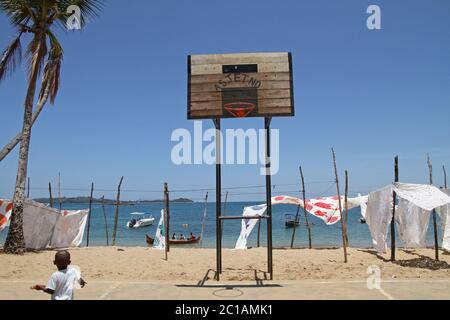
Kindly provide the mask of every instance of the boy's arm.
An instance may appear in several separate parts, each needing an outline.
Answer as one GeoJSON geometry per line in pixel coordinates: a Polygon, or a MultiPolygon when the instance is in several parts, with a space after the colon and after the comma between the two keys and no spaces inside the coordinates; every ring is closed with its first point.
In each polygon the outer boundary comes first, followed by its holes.
{"type": "Polygon", "coordinates": [[[30,288],[33,290],[42,291],[48,294],[52,295],[54,292],[54,290],[50,289],[49,289],[44,285],[36,285],[30,288]]]}
{"type": "Polygon", "coordinates": [[[87,283],[84,279],[80,277],[80,281],[79,282],[81,286],[81,288],[85,288],[84,287],[87,283]]]}

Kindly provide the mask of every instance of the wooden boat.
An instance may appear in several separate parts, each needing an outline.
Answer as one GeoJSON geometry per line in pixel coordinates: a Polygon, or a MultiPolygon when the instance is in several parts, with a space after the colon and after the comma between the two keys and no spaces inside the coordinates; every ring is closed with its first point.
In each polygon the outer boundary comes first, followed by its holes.
{"type": "Polygon", "coordinates": [[[289,214],[285,216],[285,227],[288,228],[292,228],[296,227],[300,225],[300,221],[298,217],[296,220],[295,216],[289,214]]]}
{"type": "Polygon", "coordinates": [[[154,239],[148,235],[146,235],[146,241],[149,246],[152,246],[154,243],[154,239]]]}
{"type": "MultiPolygon", "coordinates": [[[[189,239],[181,240],[175,239],[177,240],[171,239],[169,240],[169,244],[171,245],[175,245],[192,244],[197,243],[200,241],[201,237],[200,236],[193,239],[189,239]]],[[[154,240],[151,236],[147,235],[146,236],[146,241],[149,246],[153,245],[154,244],[154,240]]]]}

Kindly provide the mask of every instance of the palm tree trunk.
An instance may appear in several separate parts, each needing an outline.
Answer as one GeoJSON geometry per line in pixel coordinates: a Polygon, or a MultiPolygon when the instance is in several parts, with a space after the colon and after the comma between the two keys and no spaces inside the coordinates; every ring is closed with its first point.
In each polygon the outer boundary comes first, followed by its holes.
{"type": "Polygon", "coordinates": [[[19,161],[14,195],[13,200],[13,207],[8,235],[4,245],[4,252],[10,254],[23,254],[25,250],[25,243],[23,229],[23,214],[25,194],[25,188],[27,173],[28,160],[30,139],[31,137],[33,102],[35,94],[37,80],[39,72],[39,64],[44,55],[45,37],[42,33],[34,35],[39,38],[39,47],[36,51],[36,57],[33,57],[33,63],[30,75],[27,93],[25,101],[23,127],[19,155],[19,161]]]}
{"type": "MultiPolygon", "coordinates": [[[[12,151],[21,140],[22,134],[22,132],[19,132],[16,136],[9,141],[0,151],[0,162],[4,160],[8,154],[12,151]]],[[[32,117],[32,126],[33,126],[38,117],[43,109],[43,108],[47,101],[49,94],[49,90],[47,90],[42,98],[38,103],[32,117]]]]}

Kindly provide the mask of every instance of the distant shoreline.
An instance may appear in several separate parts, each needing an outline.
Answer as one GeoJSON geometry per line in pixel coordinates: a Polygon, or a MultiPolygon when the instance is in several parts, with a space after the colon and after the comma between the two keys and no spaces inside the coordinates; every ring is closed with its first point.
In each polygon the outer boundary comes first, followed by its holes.
{"type": "MultiPolygon", "coordinates": [[[[64,197],[60,199],[56,198],[53,198],[53,202],[56,203],[60,202],[63,204],[85,204],[90,202],[90,197],[64,197]]],[[[163,203],[165,200],[133,200],[131,201],[120,201],[120,205],[137,205],[159,203],[163,203]]],[[[91,203],[98,204],[104,203],[106,205],[115,205],[118,200],[109,199],[105,199],[93,198],[91,203]]],[[[178,198],[169,201],[172,203],[194,203],[194,201],[190,199],[186,198],[178,198]]],[[[34,201],[47,204],[51,202],[49,198],[36,198],[38,199],[33,199],[34,201]]]]}

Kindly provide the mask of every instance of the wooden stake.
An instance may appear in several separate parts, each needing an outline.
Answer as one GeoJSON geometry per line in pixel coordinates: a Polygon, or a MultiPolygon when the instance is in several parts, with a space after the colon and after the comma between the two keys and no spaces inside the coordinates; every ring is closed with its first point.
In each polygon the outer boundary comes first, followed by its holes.
{"type": "MultiPolygon", "coordinates": [[[[302,188],[303,205],[303,208],[306,226],[308,231],[309,247],[309,249],[312,249],[312,241],[311,228],[309,224],[308,215],[306,208],[306,193],[304,177],[301,165],[299,168],[301,178],[302,188]]],[[[291,247],[292,249],[294,244],[295,230],[297,228],[294,228],[292,237],[291,242],[291,247]]],[[[296,216],[295,221],[298,221],[298,218],[300,206],[297,208],[297,212],[296,216]]]]}
{"type": "MultiPolygon", "coordinates": [[[[439,261],[439,247],[438,238],[437,223],[436,212],[435,208],[432,212],[433,220],[434,235],[435,249],[435,260],[438,261],[439,261]]],[[[427,159],[429,170],[430,185],[433,185],[433,180],[432,163],[431,159],[429,155],[427,155],[427,159]]]]}
{"type": "Polygon", "coordinates": [[[27,195],[27,199],[31,198],[30,197],[30,177],[28,177],[28,182],[27,195]]]}
{"type": "Polygon", "coordinates": [[[291,244],[290,246],[292,250],[294,246],[294,241],[297,227],[296,223],[299,219],[300,205],[299,206],[298,204],[294,222],[295,221],[291,238],[291,244]]]}
{"type": "Polygon", "coordinates": [[[445,166],[443,165],[444,181],[444,188],[447,189],[447,176],[445,166]]]}
{"type": "Polygon", "coordinates": [[[346,238],[344,222],[343,215],[342,205],[341,201],[339,185],[338,172],[336,162],[336,157],[334,149],[332,149],[333,160],[336,182],[337,193],[339,204],[339,208],[341,215],[341,225],[342,237],[344,253],[344,262],[346,263],[348,262],[347,255],[346,238]]]}
{"type": "MultiPolygon", "coordinates": [[[[391,239],[391,262],[395,261],[396,257],[396,246],[395,225],[395,217],[396,209],[397,195],[395,191],[393,193],[392,215],[391,224],[391,233],[390,231],[391,239]]],[[[399,160],[398,156],[396,156],[394,162],[394,181],[396,184],[399,180],[399,160]]]]}
{"type": "Polygon", "coordinates": [[[120,191],[121,187],[124,177],[122,176],[119,183],[118,188],[116,204],[115,213],[114,223],[114,227],[112,239],[112,246],[115,246],[116,244],[117,229],[118,223],[119,212],[120,200],[120,191]]]}
{"type": "Polygon", "coordinates": [[[347,230],[348,224],[348,195],[349,189],[348,176],[348,172],[349,171],[345,170],[345,195],[344,202],[345,214],[341,217],[344,219],[345,237],[347,247],[349,247],[349,243],[347,230]]]}
{"type": "MultiPolygon", "coordinates": [[[[226,214],[227,205],[228,197],[228,193],[229,193],[227,190],[225,197],[225,198],[222,214],[224,217],[226,214]]],[[[223,219],[220,223],[221,223],[221,230],[223,230],[223,221],[224,223],[223,219]]],[[[221,238],[223,238],[222,234],[224,233],[222,231],[221,233],[221,238]]]]}
{"type": "Polygon", "coordinates": [[[50,207],[54,208],[53,207],[53,203],[52,190],[52,189],[50,181],[49,183],[49,195],[50,207]]]}
{"type": "Polygon", "coordinates": [[[164,217],[165,237],[165,259],[167,262],[168,258],[168,252],[170,251],[169,238],[169,234],[170,230],[169,225],[169,219],[170,215],[169,210],[169,196],[168,185],[166,182],[164,185],[164,217]]]}
{"type": "Polygon", "coordinates": [[[206,218],[207,214],[208,195],[208,193],[207,191],[205,198],[205,203],[203,216],[202,223],[200,238],[200,242],[202,246],[203,243],[204,231],[206,218]]]}
{"type": "Polygon", "coordinates": [[[94,187],[94,183],[91,184],[91,189],[89,201],[89,209],[87,225],[87,241],[86,246],[89,247],[90,233],[90,226],[92,210],[92,204],[94,187]]]}
{"type": "Polygon", "coordinates": [[[105,207],[104,198],[106,197],[102,196],[102,207],[104,219],[105,227],[106,245],[109,246],[109,238],[108,229],[107,216],[105,207]]]}
{"type": "Polygon", "coordinates": [[[61,176],[59,172],[58,174],[58,197],[59,211],[63,210],[62,209],[61,196],[61,176]]]}

